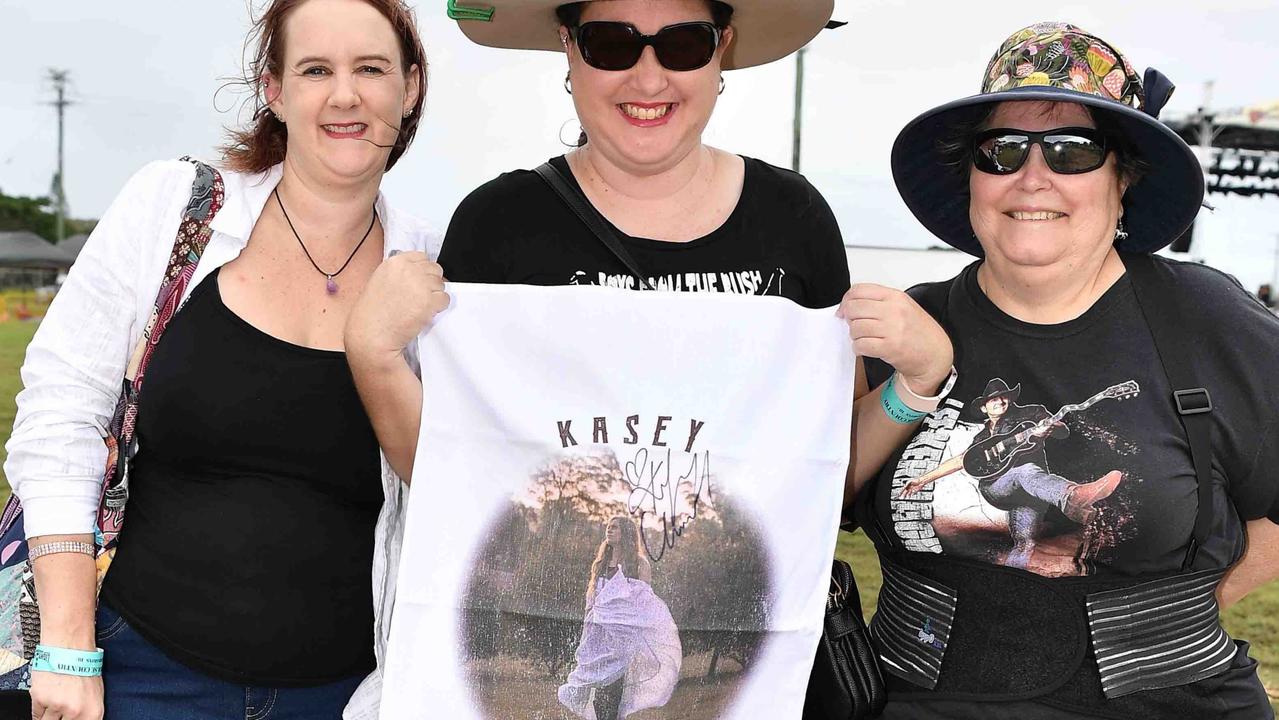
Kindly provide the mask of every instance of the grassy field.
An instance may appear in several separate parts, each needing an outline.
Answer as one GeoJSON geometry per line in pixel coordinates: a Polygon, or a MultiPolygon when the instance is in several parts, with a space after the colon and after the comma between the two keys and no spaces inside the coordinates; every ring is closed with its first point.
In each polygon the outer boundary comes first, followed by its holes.
{"type": "MultiPolygon", "coordinates": [[[[1274,700],[1279,696],[1279,583],[1272,583],[1249,596],[1225,613],[1225,626],[1234,638],[1252,641],[1252,657],[1259,661],[1261,677],[1277,710],[1279,706],[1274,700]]],[[[26,347],[37,327],[33,322],[0,322],[0,463],[7,456],[2,446],[8,438],[15,414],[14,398],[22,386],[18,373],[26,347]]],[[[868,618],[873,613],[881,580],[878,562],[871,545],[864,535],[859,532],[854,534],[840,533],[837,555],[851,564],[855,570],[864,609],[868,618]]],[[[7,500],[10,491],[0,468],[0,502],[7,500]]]]}

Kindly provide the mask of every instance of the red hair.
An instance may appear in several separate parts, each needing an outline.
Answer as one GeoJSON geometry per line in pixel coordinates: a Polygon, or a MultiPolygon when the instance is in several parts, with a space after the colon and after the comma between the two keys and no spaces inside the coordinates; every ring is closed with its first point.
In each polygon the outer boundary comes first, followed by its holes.
{"type": "MultiPolygon", "coordinates": [[[[228,128],[228,143],[222,147],[223,156],[229,169],[250,173],[263,172],[284,160],[287,143],[287,127],[268,108],[265,97],[263,78],[267,74],[280,79],[284,58],[284,25],[289,14],[308,0],[271,0],[270,4],[255,22],[246,40],[246,48],[252,44],[257,45],[252,60],[247,64],[242,82],[252,91],[253,113],[251,124],[244,128],[228,128]]],[[[421,118],[427,86],[427,62],[413,11],[401,0],[362,0],[376,9],[390,22],[399,41],[404,73],[416,64],[420,90],[411,114],[403,119],[398,136],[388,158],[385,169],[390,170],[412,142],[421,118]]]]}

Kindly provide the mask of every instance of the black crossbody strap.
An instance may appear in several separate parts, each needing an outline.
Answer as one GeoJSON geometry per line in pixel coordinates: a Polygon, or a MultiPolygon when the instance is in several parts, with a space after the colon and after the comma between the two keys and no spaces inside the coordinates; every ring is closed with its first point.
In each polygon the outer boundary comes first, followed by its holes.
{"type": "Polygon", "coordinates": [[[538,166],[535,170],[565,203],[628,270],[639,282],[644,289],[651,290],[655,289],[605,219],[589,202],[579,190],[572,185],[557,168],[548,162],[538,166]]]}
{"type": "Polygon", "coordinates": [[[1207,539],[1212,523],[1211,463],[1212,453],[1210,414],[1213,408],[1209,391],[1195,381],[1196,374],[1190,360],[1190,349],[1193,345],[1189,315],[1184,312],[1180,289],[1165,268],[1159,267],[1150,256],[1122,254],[1122,259],[1127,269],[1138,303],[1154,340],[1158,357],[1173,390],[1172,402],[1186,431],[1197,482],[1198,508],[1191,541],[1183,566],[1187,570],[1193,565],[1197,551],[1207,539]]]}

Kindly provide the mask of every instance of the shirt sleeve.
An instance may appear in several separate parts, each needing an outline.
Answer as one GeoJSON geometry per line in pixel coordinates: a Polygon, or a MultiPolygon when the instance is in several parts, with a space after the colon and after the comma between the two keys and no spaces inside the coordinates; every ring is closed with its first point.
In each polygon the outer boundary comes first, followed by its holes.
{"type": "Polygon", "coordinates": [[[498,226],[507,213],[503,203],[495,196],[505,184],[506,175],[476,189],[460,203],[451,219],[440,250],[438,262],[443,269],[445,278],[453,282],[500,282],[509,275],[508,259],[500,249],[505,234],[498,226]]]}
{"type": "Polygon", "coordinates": [[[140,258],[142,240],[167,230],[172,238],[181,216],[169,212],[177,189],[189,190],[194,167],[172,160],[148,165],[132,177],[93,230],[27,349],[20,373],[24,388],[16,398],[17,410],[4,468],[13,491],[23,503],[26,536],[88,533],[93,531],[107,455],[104,439],[119,397],[137,315],[138,268],[150,266],[140,258]]]}
{"type": "Polygon", "coordinates": [[[808,306],[816,308],[834,307],[839,304],[851,285],[847,254],[837,221],[830,207],[822,195],[810,185],[809,190],[810,198],[803,220],[812,245],[811,260],[811,291],[808,306]]]}

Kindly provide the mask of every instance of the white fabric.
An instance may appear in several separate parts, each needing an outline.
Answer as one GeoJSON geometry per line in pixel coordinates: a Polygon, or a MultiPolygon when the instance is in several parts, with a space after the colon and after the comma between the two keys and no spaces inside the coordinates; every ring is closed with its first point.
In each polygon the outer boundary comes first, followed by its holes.
{"type": "Polygon", "coordinates": [[[582,638],[575,653],[576,667],[557,693],[560,703],[585,720],[598,720],[592,704],[593,690],[623,679],[624,689],[620,704],[620,714],[624,716],[648,708],[665,706],[676,688],[682,662],[682,649],[677,628],[668,608],[646,581],[628,578],[620,570],[611,579],[597,581],[597,594],[585,617],[582,638]]]}
{"type": "MultiPolygon", "coordinates": [[[[620,675],[626,685],[618,718],[644,707],[644,718],[799,719],[823,615],[848,457],[854,360],[845,325],[829,309],[809,310],[779,298],[632,292],[606,288],[449,285],[453,303],[418,340],[424,381],[424,407],[384,684],[382,718],[473,720],[596,715],[593,698],[620,675]],[[769,592],[754,629],[765,631],[745,673],[724,657],[694,647],[697,637],[753,628],[702,622],[675,628],[682,618],[719,618],[714,608],[694,607],[711,574],[727,582],[759,576],[769,592]],[[598,580],[592,605],[584,589],[596,546],[602,554],[617,515],[643,529],[642,570],[598,580]],[[537,622],[569,628],[552,641],[572,658],[567,665],[537,664],[519,655],[537,622]],[[553,470],[593,462],[601,474],[589,483],[553,470]],[[693,698],[721,690],[728,703],[713,714],[693,698]],[[663,520],[672,532],[667,545],[660,539],[663,520]],[[698,549],[738,548],[703,557],[698,549]],[[565,476],[571,484],[541,492],[565,476]]],[[[612,562],[624,569],[638,567],[633,560],[612,562]]]]}
{"type": "MultiPolygon", "coordinates": [[[[149,163],[130,179],[92,232],[29,346],[21,372],[24,388],[17,396],[17,412],[4,469],[14,493],[23,501],[26,536],[92,533],[107,454],[103,439],[118,399],[127,359],[151,315],[196,170],[189,162],[171,160],[149,163]]],[[[193,290],[209,273],[240,255],[283,169],[279,164],[263,174],[250,175],[220,169],[225,185],[224,205],[212,222],[213,233],[187,291],[193,290]]],[[[385,505],[378,519],[373,572],[376,648],[380,666],[388,628],[384,618],[392,603],[402,527],[401,508],[402,484],[382,459],[385,505]]],[[[380,194],[376,206],[384,228],[385,251],[423,251],[436,258],[442,237],[419,220],[390,207],[380,194]]],[[[375,718],[380,677],[377,671],[360,688],[348,709],[348,718],[375,718]]]]}

